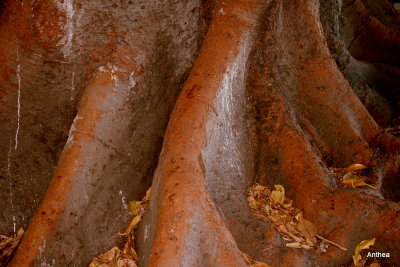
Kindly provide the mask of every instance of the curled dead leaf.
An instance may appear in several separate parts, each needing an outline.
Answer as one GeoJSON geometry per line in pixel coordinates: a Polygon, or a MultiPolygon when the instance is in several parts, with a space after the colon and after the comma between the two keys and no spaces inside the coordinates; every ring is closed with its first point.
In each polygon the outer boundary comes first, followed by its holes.
{"type": "Polygon", "coordinates": [[[243,252],[243,256],[250,267],[271,267],[271,266],[265,263],[259,262],[252,259],[248,254],[244,253],[243,252]]]}
{"type": "Polygon", "coordinates": [[[357,164],[353,164],[346,168],[350,171],[353,171],[365,169],[369,168],[367,166],[362,164],[356,163],[357,164]]]}
{"type": "Polygon", "coordinates": [[[263,191],[265,187],[261,185],[257,184],[254,186],[254,191],[263,191]]]}
{"type": "Polygon", "coordinates": [[[285,234],[289,236],[295,241],[299,243],[303,242],[305,240],[297,236],[288,230],[285,225],[279,225],[278,229],[279,229],[280,232],[285,234]]]}
{"type": "Polygon", "coordinates": [[[303,218],[303,216],[301,212],[298,216],[299,223],[297,227],[298,231],[305,237],[308,244],[306,245],[312,246],[317,242],[316,238],[317,230],[315,225],[311,222],[303,218]]]}
{"type": "Polygon", "coordinates": [[[24,232],[23,228],[20,228],[17,232],[17,237],[19,237],[23,235],[24,233],[24,232]]]}
{"type": "Polygon", "coordinates": [[[117,262],[117,263],[116,267],[137,267],[137,265],[134,260],[128,259],[119,259],[117,262]]]}
{"type": "Polygon", "coordinates": [[[360,254],[362,250],[368,249],[372,246],[374,245],[376,238],[374,238],[370,240],[364,240],[357,245],[355,249],[355,251],[353,257],[353,261],[355,266],[357,266],[360,262],[362,260],[362,256],[360,254]]]}
{"type": "Polygon", "coordinates": [[[8,261],[10,260],[20,241],[24,233],[24,231],[21,227],[17,232],[17,234],[11,237],[0,235],[0,266],[6,266],[8,261]]]}
{"type": "Polygon", "coordinates": [[[146,192],[145,196],[142,200],[142,202],[148,202],[150,198],[151,192],[151,186],[146,192]]]}
{"type": "Polygon", "coordinates": [[[362,180],[354,179],[349,179],[347,180],[342,180],[342,183],[348,185],[352,186],[354,188],[358,187],[367,186],[372,188],[376,190],[376,187],[373,186],[366,183],[362,180]]]}
{"type": "Polygon", "coordinates": [[[285,197],[285,190],[283,186],[281,185],[275,185],[274,184],[275,190],[272,191],[271,195],[272,201],[273,199],[274,204],[283,204],[285,197]]]}
{"type": "Polygon", "coordinates": [[[137,224],[138,225],[142,218],[142,214],[140,214],[133,218],[133,219],[129,225],[124,233],[124,235],[127,235],[132,232],[132,230],[136,228],[137,224]]]}
{"type": "Polygon", "coordinates": [[[295,235],[290,232],[286,233],[293,239],[295,239],[293,240],[300,243],[304,242],[304,239],[295,235]]]}
{"type": "Polygon", "coordinates": [[[301,233],[295,229],[293,225],[296,225],[292,222],[289,223],[288,224],[287,222],[286,227],[288,230],[289,231],[294,234],[297,235],[301,235],[301,233]]]}
{"type": "Polygon", "coordinates": [[[278,229],[283,233],[286,233],[287,235],[288,231],[285,225],[281,224],[283,225],[279,225],[278,229]]]}
{"type": "Polygon", "coordinates": [[[121,252],[119,248],[117,247],[113,247],[113,248],[106,252],[107,253],[102,254],[97,257],[94,258],[89,265],[89,267],[108,266],[116,263],[117,260],[121,252]]]}
{"type": "Polygon", "coordinates": [[[130,211],[132,216],[137,216],[135,215],[139,214],[142,209],[142,204],[141,206],[142,202],[140,201],[132,201],[128,203],[128,208],[130,211]]]}
{"type": "Polygon", "coordinates": [[[270,213],[271,207],[269,205],[265,205],[265,208],[264,208],[267,215],[271,214],[270,213]]]}
{"type": "Polygon", "coordinates": [[[285,204],[283,204],[283,207],[287,209],[291,209],[292,207],[292,201],[293,203],[292,199],[289,203],[285,204]]]}
{"type": "Polygon", "coordinates": [[[301,248],[308,250],[310,250],[314,247],[308,245],[303,244],[302,243],[301,248]]]}
{"type": "Polygon", "coordinates": [[[293,248],[302,248],[302,244],[298,242],[293,242],[295,243],[288,243],[287,242],[286,247],[293,248]]]}
{"type": "Polygon", "coordinates": [[[278,224],[278,220],[274,215],[271,215],[267,217],[276,224],[278,224]]]}
{"type": "Polygon", "coordinates": [[[348,172],[343,176],[343,180],[346,180],[357,179],[358,176],[350,172],[348,172]]]}

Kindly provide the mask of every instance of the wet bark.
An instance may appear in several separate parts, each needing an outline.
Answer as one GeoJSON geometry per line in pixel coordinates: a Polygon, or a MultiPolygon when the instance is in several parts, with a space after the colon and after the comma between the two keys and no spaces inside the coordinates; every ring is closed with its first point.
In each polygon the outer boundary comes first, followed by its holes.
{"type": "Polygon", "coordinates": [[[246,266],[242,252],[273,266],[338,266],[350,262],[354,248],[360,241],[377,237],[375,250],[390,252],[389,267],[400,257],[400,199],[399,182],[400,144],[398,138],[384,131],[383,127],[399,124],[399,15],[383,1],[254,0],[196,1],[169,1],[55,1],[8,1],[2,11],[0,29],[0,58],[4,63],[0,68],[1,125],[0,232],[9,235],[19,227],[29,228],[10,266],[72,265],[85,266],[91,258],[120,243],[117,233],[122,232],[130,217],[125,207],[127,201],[139,198],[152,185],[152,197],[136,236],[139,266],[246,266]],[[246,201],[246,190],[255,182],[265,185],[283,184],[293,202],[317,228],[319,234],[347,248],[344,252],[332,246],[325,253],[285,248],[276,227],[252,216],[246,201]],[[346,167],[355,162],[368,165],[377,188],[346,188],[329,172],[328,167],[346,167]]]}

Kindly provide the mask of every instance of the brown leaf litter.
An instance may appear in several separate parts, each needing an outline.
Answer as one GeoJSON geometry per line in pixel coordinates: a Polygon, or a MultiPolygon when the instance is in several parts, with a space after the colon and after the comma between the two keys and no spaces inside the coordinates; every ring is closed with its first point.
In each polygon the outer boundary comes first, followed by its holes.
{"type": "Polygon", "coordinates": [[[293,201],[286,198],[283,186],[279,185],[274,185],[275,189],[273,190],[259,184],[255,184],[249,190],[247,199],[252,213],[256,217],[265,221],[272,221],[282,235],[283,242],[287,248],[314,250],[321,252],[326,252],[326,249],[331,245],[343,250],[347,250],[347,249],[317,234],[317,228],[312,222],[304,218],[302,212],[293,206],[293,201]]]}
{"type": "Polygon", "coordinates": [[[12,237],[8,237],[6,236],[0,235],[0,266],[6,266],[11,259],[22,237],[24,233],[24,231],[21,227],[16,234],[12,237]]]}
{"type": "Polygon", "coordinates": [[[139,201],[133,201],[129,203],[129,209],[133,217],[129,225],[123,234],[119,235],[126,237],[127,240],[122,251],[119,247],[114,247],[105,253],[93,258],[88,267],[115,267],[113,266],[122,267],[137,267],[138,257],[136,252],[134,248],[134,233],[137,226],[141,220],[144,213],[146,205],[150,198],[151,188],[149,188],[146,193],[143,199],[139,201]]]}
{"type": "Polygon", "coordinates": [[[361,164],[357,163],[353,164],[346,168],[329,167],[329,171],[333,174],[334,177],[344,185],[353,188],[366,186],[370,187],[374,189],[378,189],[374,185],[374,178],[371,174],[371,170],[368,166],[361,164]]]}

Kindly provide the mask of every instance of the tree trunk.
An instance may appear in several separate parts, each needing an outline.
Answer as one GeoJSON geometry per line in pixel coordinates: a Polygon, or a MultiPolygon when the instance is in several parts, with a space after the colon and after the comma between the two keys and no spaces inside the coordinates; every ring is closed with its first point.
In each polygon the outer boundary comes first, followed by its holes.
{"type": "Polygon", "coordinates": [[[0,72],[1,122],[0,233],[10,235],[20,227],[28,229],[10,265],[15,266],[85,266],[91,258],[122,242],[118,235],[129,222],[127,203],[142,196],[148,187],[152,186],[151,200],[136,233],[136,247],[139,257],[139,266],[247,266],[243,253],[272,266],[338,266],[351,262],[355,246],[363,240],[377,238],[374,249],[391,255],[384,263],[394,267],[400,255],[399,139],[382,128],[399,124],[400,97],[399,90],[399,34],[398,13],[385,1],[351,0],[278,0],[92,1],[67,0],[54,2],[38,0],[34,1],[7,1],[2,10],[0,29],[0,72]],[[316,225],[318,234],[347,248],[344,252],[332,246],[325,253],[285,247],[275,224],[257,219],[250,211],[246,198],[247,189],[255,182],[266,186],[283,185],[294,206],[303,211],[305,217],[316,225]],[[329,172],[328,167],[346,167],[354,163],[361,163],[370,167],[370,176],[376,187],[347,188],[329,172]]]}

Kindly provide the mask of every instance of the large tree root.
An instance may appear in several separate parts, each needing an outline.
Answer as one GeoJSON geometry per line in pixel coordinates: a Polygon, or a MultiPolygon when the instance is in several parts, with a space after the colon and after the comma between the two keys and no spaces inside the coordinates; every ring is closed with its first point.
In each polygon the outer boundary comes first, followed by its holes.
{"type": "MultiPolygon", "coordinates": [[[[399,123],[397,118],[400,108],[400,99],[397,91],[400,90],[397,80],[399,79],[399,66],[388,66],[386,62],[377,64],[372,62],[357,59],[357,52],[353,55],[353,50],[348,51],[349,39],[354,39],[357,34],[357,28],[364,27],[366,36],[373,38],[373,34],[367,27],[365,20],[371,21],[376,19],[370,15],[360,1],[354,1],[349,7],[345,8],[341,5],[340,1],[333,0],[321,2],[321,21],[323,25],[327,41],[332,55],[335,59],[339,68],[349,82],[357,96],[358,96],[375,120],[380,124],[384,126],[390,124],[395,125],[399,123]],[[342,12],[343,7],[346,12],[342,12]],[[362,16],[358,15],[361,11],[362,16]],[[354,8],[355,5],[359,8],[354,8]]],[[[363,42],[362,46],[366,46],[363,42]]],[[[366,60],[374,60],[368,58],[366,60]]]]}
{"type": "Polygon", "coordinates": [[[392,28],[396,30],[400,30],[400,12],[394,8],[392,4],[387,0],[361,0],[364,5],[368,10],[372,16],[373,16],[388,27],[392,28]]]}
{"type": "Polygon", "coordinates": [[[94,256],[121,240],[116,235],[130,219],[126,206],[129,200],[139,198],[150,185],[157,162],[168,117],[198,50],[207,22],[203,17],[209,17],[199,1],[144,1],[140,4],[135,1],[112,2],[68,1],[39,1],[7,1],[1,17],[0,32],[0,58],[4,63],[0,64],[1,131],[0,224],[1,234],[9,235],[20,227],[29,228],[13,261],[13,266],[26,266],[50,264],[60,266],[84,266],[94,256]]]}
{"type": "MultiPolygon", "coordinates": [[[[398,227],[399,215],[399,205],[382,201],[379,193],[369,189],[350,192],[342,191],[327,170],[327,166],[339,166],[343,167],[355,162],[363,162],[375,168],[378,179],[385,184],[385,177],[398,176],[399,144],[392,136],[382,142],[391,152],[379,152],[373,143],[380,130],[364,108],[332,61],[324,44],[323,36],[313,9],[317,8],[315,1],[298,2],[292,6],[288,1],[276,1],[275,11],[270,16],[276,24],[271,25],[263,37],[266,43],[259,53],[260,60],[253,70],[259,72],[252,78],[253,98],[257,103],[260,120],[260,140],[261,148],[258,173],[262,183],[271,184],[282,183],[297,204],[304,209],[306,217],[316,222],[322,234],[347,247],[354,247],[358,241],[374,236],[386,235],[386,231],[392,231],[394,227],[398,227]],[[297,29],[301,26],[304,30],[291,31],[286,29],[297,29]],[[259,65],[265,66],[265,70],[260,70],[259,65]],[[388,158],[381,159],[386,153],[388,158]],[[386,217],[387,221],[379,221],[386,217]]],[[[351,253],[332,249],[327,254],[320,256],[313,256],[323,266],[337,266],[345,261],[351,253]]],[[[400,253],[394,248],[393,255],[400,253]]],[[[276,258],[269,255],[264,258],[276,258]]]]}
{"type": "Polygon", "coordinates": [[[399,32],[384,25],[374,17],[370,15],[368,11],[363,4],[361,0],[357,0],[353,1],[349,0],[347,1],[343,1],[343,6],[342,8],[344,23],[347,27],[343,33],[343,37],[349,50],[354,57],[372,62],[379,62],[394,65],[398,65],[400,61],[399,53],[397,52],[400,47],[400,32],[399,32]]]}
{"type": "MultiPolygon", "coordinates": [[[[374,167],[378,186],[388,177],[398,173],[398,141],[389,136],[381,137],[380,130],[349,86],[330,57],[324,41],[322,29],[318,27],[317,5],[316,1],[298,2],[294,5],[291,1],[274,1],[268,8],[266,31],[259,37],[263,44],[254,48],[255,54],[251,60],[249,93],[256,103],[256,116],[259,120],[259,130],[256,136],[249,134],[250,141],[243,140],[238,112],[242,93],[235,88],[240,85],[240,78],[230,78],[235,67],[227,68],[225,77],[214,101],[209,100],[211,86],[209,82],[219,76],[215,64],[223,64],[214,53],[207,61],[201,54],[179,100],[166,136],[162,159],[156,177],[157,198],[152,203],[151,210],[140,236],[140,242],[147,243],[146,230],[153,234],[152,247],[142,253],[144,262],[161,266],[172,263],[177,264],[208,265],[212,262],[224,265],[220,259],[226,257],[219,246],[211,245],[209,240],[221,239],[212,229],[222,214],[226,225],[240,249],[257,259],[278,266],[306,266],[319,263],[324,266],[336,266],[349,260],[353,249],[344,252],[331,247],[326,255],[316,255],[311,252],[295,251],[281,247],[276,231],[266,225],[268,231],[263,233],[262,226],[250,218],[243,204],[244,198],[236,192],[243,192],[250,179],[245,174],[251,174],[251,160],[258,151],[244,153],[241,146],[259,141],[256,180],[264,184],[282,183],[299,208],[304,209],[306,216],[316,222],[321,234],[349,248],[354,248],[357,243],[369,237],[380,236],[379,240],[388,250],[393,237],[388,233],[398,231],[399,213],[399,204],[383,201],[379,191],[354,189],[342,190],[327,170],[328,166],[346,166],[358,161],[374,167]],[[206,135],[202,119],[205,115],[210,117],[208,125],[219,126],[223,129],[207,128],[206,135]],[[379,135],[381,146],[388,147],[388,151],[380,152],[372,146],[379,135]],[[158,209],[157,226],[153,229],[154,209],[158,209]],[[209,79],[203,73],[202,66],[206,73],[215,74],[209,79]],[[182,254],[193,256],[180,258],[172,255],[182,254]],[[234,99],[238,102],[235,106],[229,103],[234,99]],[[145,258],[150,249],[150,259],[145,258]],[[193,117],[192,111],[201,116],[193,117]],[[230,92],[226,90],[224,86],[230,86],[230,92]],[[198,103],[191,102],[198,97],[198,103]]],[[[232,240],[228,234],[223,251],[231,251],[230,263],[243,264],[236,258],[237,250],[232,248],[232,240]]],[[[399,252],[394,245],[390,250],[394,260],[399,252]]],[[[219,31],[216,23],[214,32],[209,33],[208,38],[219,31]]],[[[225,232],[226,228],[221,224],[220,231],[225,232]]]]}

